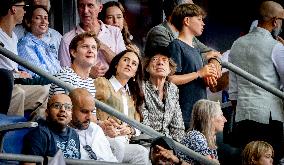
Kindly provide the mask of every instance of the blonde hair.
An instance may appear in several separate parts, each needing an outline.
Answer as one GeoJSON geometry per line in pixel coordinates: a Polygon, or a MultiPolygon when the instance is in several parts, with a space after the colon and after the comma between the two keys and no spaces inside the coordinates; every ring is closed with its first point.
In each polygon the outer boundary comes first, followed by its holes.
{"type": "Polygon", "coordinates": [[[274,151],[272,146],[268,143],[264,141],[253,141],[249,143],[248,143],[244,149],[242,153],[242,165],[252,165],[254,164],[253,160],[256,161],[258,161],[262,155],[266,153],[267,151],[271,150],[272,152],[272,156],[274,155],[274,151]]]}
{"type": "Polygon", "coordinates": [[[194,104],[191,117],[190,129],[188,130],[196,130],[201,132],[205,137],[207,141],[209,148],[214,149],[218,148],[217,147],[216,142],[216,137],[214,128],[212,123],[214,118],[220,114],[221,108],[221,107],[219,102],[210,101],[210,100],[201,99],[194,104]]]}

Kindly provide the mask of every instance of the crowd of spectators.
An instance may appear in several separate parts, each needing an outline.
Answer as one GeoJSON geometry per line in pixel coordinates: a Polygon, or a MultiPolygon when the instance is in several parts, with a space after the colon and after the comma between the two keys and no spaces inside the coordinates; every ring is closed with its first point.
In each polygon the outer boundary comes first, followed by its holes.
{"type": "MultiPolygon", "coordinates": [[[[133,42],[133,37],[129,31],[125,17],[126,11],[120,2],[112,1],[102,4],[102,0],[76,0],[80,23],[69,32],[62,34],[49,27],[50,0],[35,0],[28,4],[23,0],[0,0],[0,41],[5,48],[41,69],[76,88],[72,92],[65,89],[0,54],[0,100],[1,114],[24,116],[39,123],[39,126],[33,129],[25,136],[22,154],[53,157],[60,149],[66,158],[137,164],[200,164],[194,158],[178,151],[173,141],[177,141],[214,162],[219,164],[217,149],[217,133],[222,132],[227,119],[223,115],[220,102],[207,100],[207,88],[214,92],[227,89],[227,86],[219,87],[223,80],[221,62],[221,53],[205,45],[196,38],[204,31],[206,12],[199,6],[188,0],[163,0],[163,9],[166,17],[164,22],[154,27],[148,32],[144,49],[139,49],[133,42]],[[140,130],[95,107],[94,97],[128,117],[154,129],[164,135],[153,140],[150,149],[140,144],[133,144],[131,140],[144,134],[140,130]]],[[[229,94],[236,115],[233,133],[233,145],[242,149],[243,164],[272,164],[273,158],[277,164],[284,155],[283,132],[284,113],[283,100],[230,71],[229,77],[226,73],[226,81],[230,81],[229,94]]],[[[260,5],[258,24],[247,34],[237,39],[228,54],[228,60],[237,66],[279,89],[283,89],[284,69],[284,42],[278,35],[281,30],[284,17],[284,8],[275,1],[265,1],[260,5]]]]}

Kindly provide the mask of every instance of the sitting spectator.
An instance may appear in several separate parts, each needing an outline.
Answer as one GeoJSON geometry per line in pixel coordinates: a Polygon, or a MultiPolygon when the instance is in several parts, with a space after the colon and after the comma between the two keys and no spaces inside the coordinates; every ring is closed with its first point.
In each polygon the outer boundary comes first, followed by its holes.
{"type": "MultiPolygon", "coordinates": [[[[75,87],[86,88],[95,98],[95,92],[96,92],[94,84],[93,79],[89,77],[90,69],[91,71],[92,66],[94,66],[97,58],[97,51],[99,47],[97,40],[94,34],[90,32],[86,32],[80,34],[73,38],[73,39],[70,44],[70,48],[69,48],[71,56],[71,60],[72,62],[71,67],[64,67],[54,76],[56,77],[63,81],[72,85],[75,87]]],[[[63,93],[68,93],[68,91],[60,87],[55,84],[52,84],[50,88],[50,96],[54,94],[63,93]]]]}
{"type": "MultiPolygon", "coordinates": [[[[142,115],[141,114],[140,107],[144,100],[144,95],[141,87],[143,75],[141,60],[136,52],[129,50],[125,50],[115,56],[110,64],[110,67],[106,74],[106,77],[100,77],[95,80],[96,92],[96,98],[112,107],[118,111],[124,114],[130,118],[141,122],[142,115]]],[[[106,113],[100,110],[97,110],[97,117],[100,122],[108,121],[110,119],[114,120],[117,123],[115,129],[116,130],[112,136],[109,140],[114,154],[117,158],[119,162],[139,164],[147,164],[148,160],[148,153],[147,149],[142,146],[135,144],[129,144],[129,137],[139,135],[140,131],[135,129],[129,125],[106,113]]]]}
{"type": "MultiPolygon", "coordinates": [[[[191,118],[191,123],[190,128],[186,134],[181,141],[181,143],[196,152],[207,157],[208,158],[218,162],[217,148],[216,143],[216,133],[223,131],[224,123],[227,121],[223,115],[220,105],[220,103],[207,100],[198,100],[193,107],[191,118]]],[[[190,163],[191,162],[198,163],[188,156],[181,154],[181,158],[186,161],[190,163]]]]}
{"type": "Polygon", "coordinates": [[[60,44],[59,54],[59,58],[61,66],[71,66],[71,60],[69,52],[69,45],[71,40],[77,35],[86,31],[95,33],[97,37],[100,41],[100,47],[98,51],[98,58],[96,64],[90,72],[90,76],[94,78],[99,77],[104,75],[108,69],[110,63],[114,56],[124,50],[125,50],[125,46],[121,32],[119,28],[108,25],[105,25],[102,21],[98,20],[98,13],[102,10],[102,5],[101,0],[77,0],[77,6],[78,12],[80,19],[80,23],[73,29],[69,32],[64,35],[60,44]]]}
{"type": "MultiPolygon", "coordinates": [[[[49,27],[47,31],[44,35],[42,39],[40,39],[49,45],[51,46],[49,47],[54,47],[56,50],[56,54],[58,54],[58,51],[61,39],[62,39],[62,35],[57,31],[54,29],[49,27]]],[[[50,3],[50,0],[32,0],[31,5],[34,6],[40,5],[47,9],[49,12],[51,7],[50,3]]],[[[23,24],[18,24],[13,31],[14,31],[18,38],[19,39],[21,39],[27,32],[26,28],[24,28],[23,24]]]]}
{"type": "Polygon", "coordinates": [[[184,161],[183,161],[176,156],[177,153],[175,145],[172,139],[169,138],[165,136],[163,136],[155,139],[154,140],[151,144],[150,150],[150,154],[149,155],[152,165],[170,164],[173,165],[188,165],[188,163],[184,161]]]}
{"type": "MultiPolygon", "coordinates": [[[[4,43],[4,48],[18,55],[17,46],[18,41],[17,37],[13,31],[14,28],[17,23],[21,23],[25,12],[26,5],[24,0],[13,0],[15,1],[7,0],[0,0],[0,42],[4,43]]],[[[11,102],[7,115],[17,115],[24,116],[24,111],[28,109],[35,110],[36,108],[45,110],[47,101],[49,86],[35,85],[27,85],[15,84],[13,87],[11,102]]],[[[32,77],[26,72],[18,70],[18,64],[1,54],[0,55],[0,68],[12,71],[15,79],[24,79],[32,77]]]]}
{"type": "Polygon", "coordinates": [[[92,117],[92,113],[96,110],[94,98],[86,89],[78,88],[74,90],[69,94],[73,104],[72,120],[70,124],[76,131],[79,135],[80,140],[80,144],[81,159],[92,159],[100,161],[117,162],[117,160],[113,154],[108,141],[101,127],[94,123],[90,121],[92,117]]]}
{"type": "Polygon", "coordinates": [[[0,92],[1,90],[0,97],[0,105],[1,109],[0,113],[5,114],[7,114],[10,104],[12,95],[12,92],[14,84],[14,80],[13,76],[12,71],[6,69],[0,68],[0,92]]]}
{"type": "MultiPolygon", "coordinates": [[[[48,31],[48,23],[49,25],[48,17],[48,13],[47,9],[43,6],[32,6],[26,13],[24,17],[25,21],[26,27],[27,32],[24,37],[19,40],[18,44],[18,48],[19,56],[26,60],[30,62],[34,65],[52,74],[56,74],[60,69],[60,64],[58,60],[57,50],[53,43],[47,43],[42,40],[48,31]]],[[[35,79],[40,77],[38,75],[29,70],[24,67],[20,66],[19,68],[27,72],[35,79]]]]}
{"type": "Polygon", "coordinates": [[[262,141],[252,141],[246,145],[242,153],[242,165],[273,165],[273,160],[274,152],[273,148],[269,143],[262,141]]]}
{"type": "Polygon", "coordinates": [[[128,29],[128,26],[124,15],[126,14],[123,5],[119,2],[114,1],[110,1],[103,4],[103,6],[102,10],[99,14],[100,19],[106,24],[118,27],[121,31],[122,33],[123,39],[127,49],[130,49],[135,51],[140,54],[140,50],[139,49],[136,45],[132,43],[133,37],[130,33],[128,29]]]}
{"type": "Polygon", "coordinates": [[[168,81],[168,76],[174,74],[176,67],[176,65],[173,60],[169,58],[169,54],[166,47],[157,47],[150,53],[146,54],[146,57],[148,57],[145,62],[145,79],[144,83],[143,88],[145,95],[145,102],[143,105],[142,113],[143,115],[143,124],[151,127],[157,131],[171,137],[176,141],[180,141],[184,134],[184,125],[181,110],[179,104],[179,94],[177,86],[172,83],[168,81]]]}
{"type": "MultiPolygon", "coordinates": [[[[74,129],[67,127],[72,118],[72,103],[70,97],[64,94],[57,94],[59,95],[54,95],[49,99],[48,103],[48,107],[46,110],[46,121],[40,121],[39,126],[33,129],[24,137],[23,154],[29,155],[48,156],[53,157],[59,149],[63,152],[65,158],[80,159],[80,143],[78,134],[76,133],[74,129]]],[[[29,163],[23,163],[29,165],[29,163]]]]}
{"type": "Polygon", "coordinates": [[[206,86],[213,86],[217,85],[217,78],[219,78],[218,71],[215,64],[205,64],[202,59],[200,52],[194,45],[193,40],[195,36],[199,36],[202,34],[204,26],[203,18],[205,17],[205,11],[198,6],[194,4],[181,4],[175,8],[172,14],[171,19],[171,23],[176,27],[179,32],[179,36],[170,43],[168,47],[172,58],[177,64],[177,69],[175,75],[170,76],[170,81],[177,85],[179,89],[180,103],[182,113],[185,126],[187,130],[189,126],[192,108],[195,102],[201,99],[207,99],[206,86]],[[191,23],[184,23],[188,21],[191,23]]]}

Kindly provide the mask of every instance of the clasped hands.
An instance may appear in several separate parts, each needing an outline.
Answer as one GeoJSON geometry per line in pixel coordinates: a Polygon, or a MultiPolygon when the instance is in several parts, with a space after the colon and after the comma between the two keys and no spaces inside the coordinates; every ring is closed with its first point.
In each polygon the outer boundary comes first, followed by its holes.
{"type": "Polygon", "coordinates": [[[126,124],[125,123],[119,124],[114,120],[114,119],[110,118],[106,120],[101,122],[100,125],[101,126],[103,130],[106,135],[112,138],[119,136],[131,135],[132,133],[132,128],[126,124]]]}
{"type": "Polygon", "coordinates": [[[211,59],[207,65],[206,65],[198,71],[200,76],[204,79],[205,84],[209,87],[215,87],[217,84],[217,79],[219,79],[222,75],[222,68],[218,60],[212,59],[213,58],[217,58],[221,56],[220,52],[215,51],[211,51],[206,54],[206,60],[207,60],[211,59]]]}

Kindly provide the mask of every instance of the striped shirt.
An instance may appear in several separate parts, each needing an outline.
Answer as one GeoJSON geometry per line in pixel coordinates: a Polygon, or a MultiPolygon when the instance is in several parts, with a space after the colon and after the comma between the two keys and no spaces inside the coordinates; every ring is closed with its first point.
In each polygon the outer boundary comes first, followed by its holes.
{"type": "MultiPolygon", "coordinates": [[[[54,76],[67,83],[68,83],[76,88],[86,88],[95,98],[95,94],[96,90],[94,84],[94,79],[90,78],[86,79],[82,79],[79,75],[76,74],[72,68],[68,67],[64,67],[54,76]]],[[[49,97],[50,97],[55,94],[58,94],[63,93],[67,94],[70,93],[66,90],[52,83],[50,89],[49,93],[49,97]]]]}

